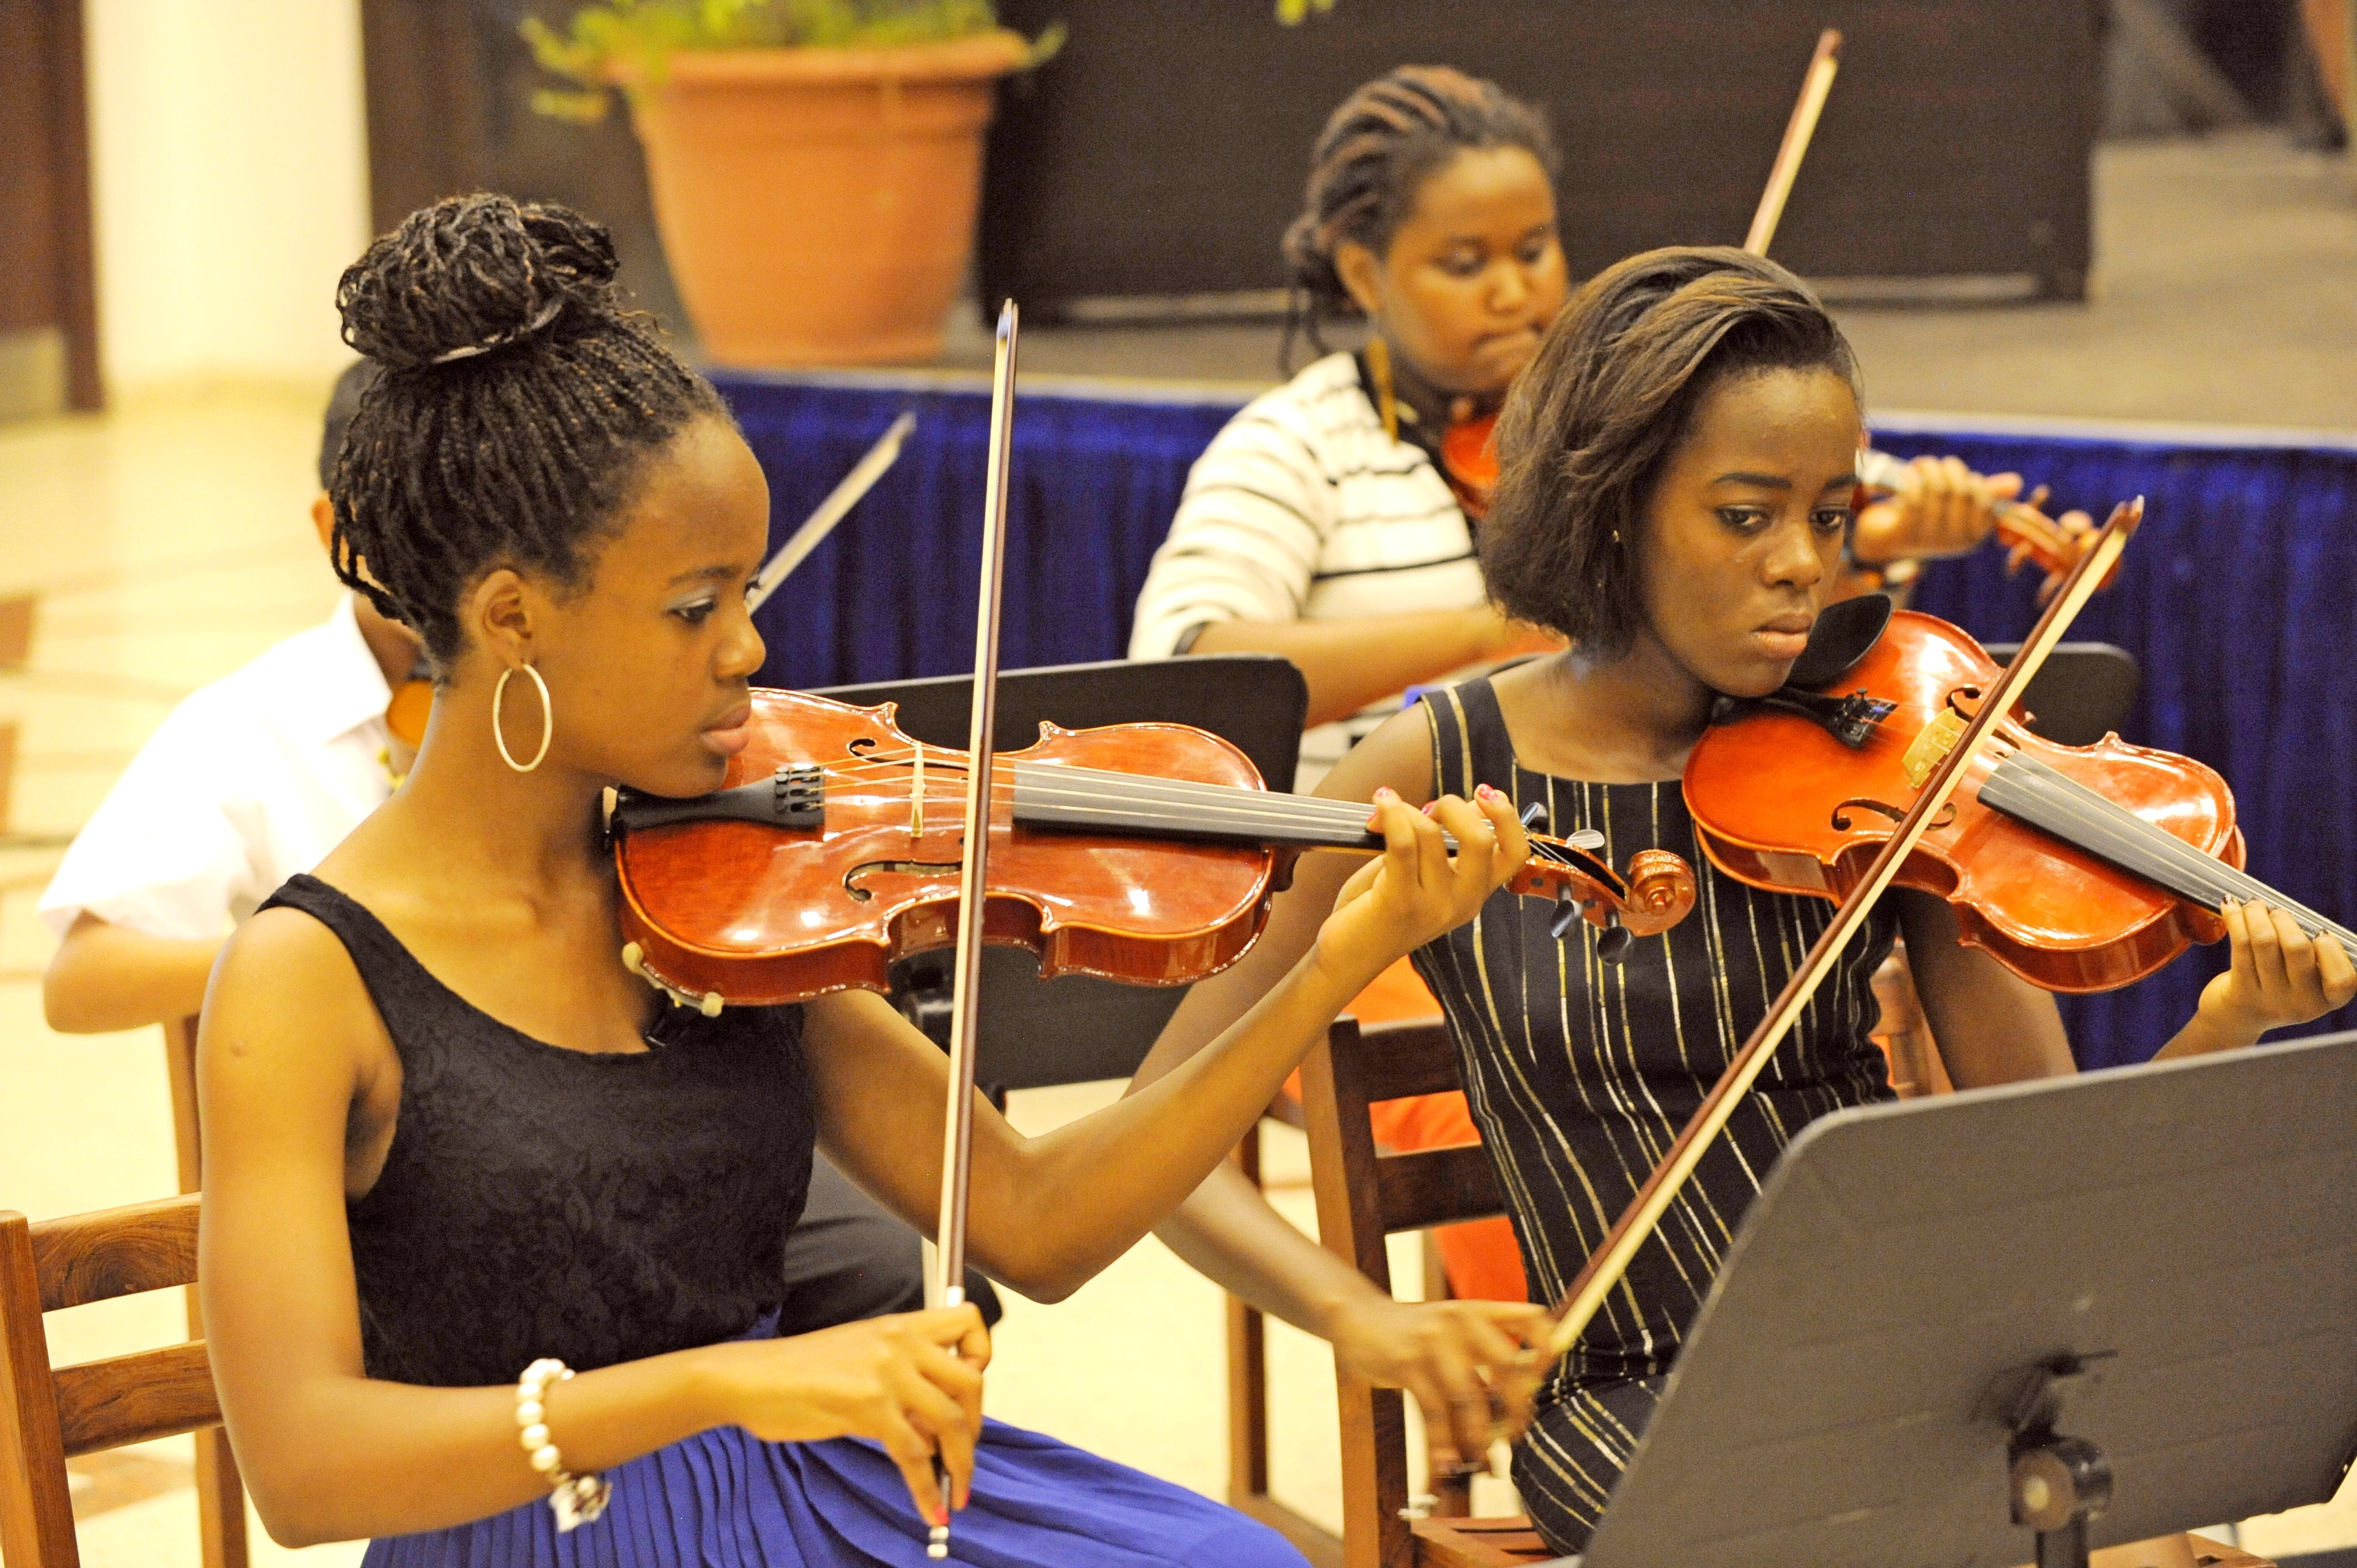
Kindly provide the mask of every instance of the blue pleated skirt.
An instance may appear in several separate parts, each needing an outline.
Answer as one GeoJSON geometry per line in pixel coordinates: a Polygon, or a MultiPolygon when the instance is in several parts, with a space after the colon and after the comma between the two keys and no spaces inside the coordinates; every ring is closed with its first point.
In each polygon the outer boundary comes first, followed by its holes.
{"type": "MultiPolygon", "coordinates": [[[[608,1471],[612,1500],[601,1518],[561,1537],[544,1500],[460,1527],[371,1541],[363,1568],[926,1568],[927,1532],[897,1467],[878,1445],[858,1439],[775,1444],[730,1426],[708,1431],[608,1471]]],[[[1304,1568],[1304,1558],[1274,1531],[1208,1498],[1046,1437],[987,1419],[977,1453],[971,1505],[952,1517],[952,1562],[980,1568],[1142,1568],[1199,1563],[1212,1568],[1304,1568]]]]}

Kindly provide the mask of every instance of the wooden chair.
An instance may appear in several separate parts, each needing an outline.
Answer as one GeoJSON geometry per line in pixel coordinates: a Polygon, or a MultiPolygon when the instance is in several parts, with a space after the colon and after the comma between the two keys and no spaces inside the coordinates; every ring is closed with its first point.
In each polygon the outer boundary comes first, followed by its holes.
{"type": "MultiPolygon", "coordinates": [[[[1501,1214],[1505,1210],[1486,1155],[1479,1144],[1392,1154],[1375,1146],[1368,1109],[1380,1101],[1459,1090],[1455,1047],[1437,1019],[1361,1026],[1346,1015],[1303,1066],[1303,1097],[1321,1241],[1387,1292],[1393,1287],[1385,1240],[1390,1234],[1501,1214]]],[[[1339,1367],[1344,1525],[1341,1560],[1346,1568],[1500,1568],[1547,1560],[1554,1555],[1523,1518],[1465,1519],[1460,1496],[1447,1503],[1460,1517],[1441,1517],[1410,1506],[1404,1393],[1372,1386],[1339,1367]]]]}
{"type": "MultiPolygon", "coordinates": [[[[14,1211],[0,1211],[0,1557],[9,1568],[80,1568],[65,1461],[68,1457],[182,1433],[218,1436],[221,1413],[202,1339],[59,1369],[49,1364],[43,1314],[134,1293],[188,1285],[195,1280],[199,1198],[191,1195],[32,1224],[14,1211]]],[[[205,1568],[244,1568],[247,1557],[242,1495],[234,1520],[208,1520],[204,1538],[205,1568]]]]}
{"type": "MultiPolygon", "coordinates": [[[[1342,1568],[1343,1540],[1275,1498],[1270,1492],[1265,1316],[1232,1294],[1227,1299],[1230,1456],[1228,1500],[1232,1507],[1283,1534],[1315,1568],[1342,1568]]],[[[1261,1184],[1261,1140],[1265,1122],[1275,1121],[1298,1128],[1305,1126],[1301,1102],[1282,1091],[1265,1117],[1239,1146],[1234,1156],[1244,1176],[1256,1187],[1261,1184]]]]}
{"type": "MultiPolygon", "coordinates": [[[[247,1559],[247,1525],[244,1494],[226,1431],[216,1424],[195,1433],[196,1480],[204,1568],[243,1568],[247,1559]]],[[[202,1183],[196,1071],[196,1046],[199,1019],[194,1015],[163,1025],[173,1115],[179,1187],[182,1194],[197,1194],[202,1183]]],[[[199,1292],[191,1285],[186,1293],[188,1329],[192,1340],[204,1338],[199,1292]]]]}

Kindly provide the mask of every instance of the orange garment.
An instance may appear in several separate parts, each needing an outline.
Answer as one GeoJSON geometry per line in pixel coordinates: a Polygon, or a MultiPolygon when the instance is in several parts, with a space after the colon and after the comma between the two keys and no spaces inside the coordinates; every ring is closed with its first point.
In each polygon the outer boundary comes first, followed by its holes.
{"type": "MultiPolygon", "coordinates": [[[[1435,1236],[1453,1296],[1460,1299],[1527,1301],[1528,1293],[1522,1258],[1509,1221],[1500,1217],[1437,1229],[1435,1236]]],[[[1369,1108],[1376,1143],[1394,1151],[1420,1150],[1480,1143],[1463,1092],[1381,1101],[1369,1108]]],[[[1366,987],[1347,1009],[1364,1024],[1439,1016],[1440,1006],[1404,957],[1366,987]]],[[[1287,1082],[1286,1092],[1299,1098],[1298,1072],[1287,1082]]]]}

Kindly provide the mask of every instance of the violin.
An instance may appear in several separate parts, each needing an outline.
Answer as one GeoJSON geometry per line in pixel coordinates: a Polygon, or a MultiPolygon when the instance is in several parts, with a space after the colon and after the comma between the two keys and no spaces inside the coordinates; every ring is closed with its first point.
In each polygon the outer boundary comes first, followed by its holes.
{"type": "MultiPolygon", "coordinates": [[[[968,753],[918,743],[893,724],[893,704],[861,709],[808,693],[757,689],[748,746],[731,761],[723,790],[687,800],[624,793],[611,815],[629,966],[691,1004],[775,1004],[852,987],[884,991],[900,957],[951,944],[958,923],[968,753]]],[[[1044,725],[1039,743],[993,761],[984,940],[1033,950],[1044,978],[1074,972],[1141,985],[1185,984],[1218,972],[1247,950],[1298,855],[1314,848],[1379,853],[1365,806],[1267,791],[1251,760],[1226,740],[1189,725],[1148,722],[1072,731],[1044,725]]],[[[1638,851],[1624,875],[1589,853],[1600,840],[1534,834],[1531,859],[1510,885],[1516,893],[1555,899],[1559,932],[1579,918],[1597,926],[1607,956],[1676,924],[1694,906],[1693,870],[1673,853],[1638,851]]]]}
{"type": "MultiPolygon", "coordinates": [[[[2072,532],[2042,510],[2050,491],[2042,485],[2025,499],[1997,501],[1994,506],[1993,537],[2007,553],[2006,570],[2010,576],[2025,564],[2034,564],[2046,575],[2038,598],[2041,605],[2050,599],[2063,579],[2092,545],[2092,531],[2072,532]]],[[[1870,448],[1861,451],[1857,462],[1859,501],[1896,495],[1904,483],[1910,467],[1905,459],[1870,448]]],[[[2108,587],[2116,576],[2116,570],[2097,584],[2098,589],[2108,587]]]]}
{"type": "MultiPolygon", "coordinates": [[[[2002,714],[1953,795],[1899,870],[1895,885],[1939,895],[1955,908],[1964,939],[2040,988],[2071,993],[2110,990],[2149,975],[2197,943],[2221,940],[2222,902],[2256,898],[2357,948],[2357,936],[2247,875],[2232,793],[2219,774],[2197,760],[2107,737],[2090,746],[2064,746],[2040,736],[2013,714],[2002,714]]],[[[1813,690],[1734,708],[1690,753],[1683,784],[1699,841],[1712,862],[1738,880],[1775,891],[1845,898],[2002,671],[1968,633],[1926,614],[1899,610],[1863,659],[1813,690]]],[[[1849,600],[1866,614],[1887,613],[1887,599],[1849,600]]]]}

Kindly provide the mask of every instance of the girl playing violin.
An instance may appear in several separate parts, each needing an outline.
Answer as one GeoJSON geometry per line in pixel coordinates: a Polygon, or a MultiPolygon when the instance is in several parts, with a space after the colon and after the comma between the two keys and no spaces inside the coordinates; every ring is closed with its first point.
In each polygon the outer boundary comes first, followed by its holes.
{"type": "MultiPolygon", "coordinates": [[[[207,996],[200,1051],[206,1160],[201,1275],[213,1368],[242,1471],[273,1536],[289,1543],[371,1536],[370,1564],[544,1565],[588,1560],[650,1568],[714,1560],[834,1565],[921,1563],[928,1521],[964,1508],[953,1545],[969,1563],[1298,1564],[1276,1535],[1195,1495],[980,1416],[988,1337],[971,1305],[773,1338],[780,1251],[819,1147],[912,1224],[929,1225],[940,1179],[944,1058],[880,997],[856,991],[777,1009],[675,1010],[625,970],[600,799],[611,786],[679,797],[711,790],[748,739],[748,679],[763,660],[743,593],[764,556],[770,506],[764,477],[716,393],[619,300],[606,231],[567,210],[475,195],[425,209],[370,249],[339,289],[347,338],[383,369],[358,411],[332,482],[339,574],[422,636],[438,685],[423,748],[403,789],[232,939],[207,996]]],[[[976,1109],[971,1246],[984,1268],[1039,1298],[1060,1297],[1121,1253],[1222,1159],[1344,1002],[1395,957],[1472,914],[1524,858],[1527,839],[1501,799],[1441,801],[1428,817],[1388,797],[1372,811],[1387,848],[1345,886],[1291,975],[1164,1085],[1038,1140],[976,1109]]]]}
{"type": "MultiPolygon", "coordinates": [[[[1763,696],[1782,685],[1835,581],[1850,516],[1862,408],[1851,349],[1817,300],[1782,267],[1732,249],[1670,249],[1623,261],[1583,286],[1553,326],[1504,415],[1504,469],[1480,544],[1485,583],[1504,612],[1565,638],[1569,650],[1442,691],[1385,724],[1325,779],[1320,794],[1359,800],[1388,789],[1413,802],[1489,785],[1546,811],[1555,832],[1596,829],[1613,859],[1655,845],[1686,856],[1701,885],[1694,915],[1615,967],[1599,961],[1586,927],[1554,938],[1543,903],[1494,894],[1479,919],[1417,950],[1414,963],[1446,1008],[1473,1110],[1539,1299],[1558,1299],[1831,918],[1829,902],[1754,890],[1712,869],[1698,851],[1678,780],[1718,696],[1763,696]]],[[[1889,1095],[1885,1064],[1867,1036],[1876,1014],[1867,977],[1901,930],[1951,1075],[1963,1088],[2072,1070],[2054,1000],[1962,941],[1945,901],[1902,891],[1887,897],[1574,1351],[1548,1375],[1515,1453],[1515,1478],[1536,1525],[1559,1552],[1582,1549],[1749,1204],[1781,1149],[1814,1117],[1889,1095]]],[[[2247,1046],[2265,1030],[2313,1018],[2357,995],[2350,956],[2263,907],[2228,905],[2233,959],[2163,1057],[2247,1046]]],[[[1351,1270],[1272,1221],[1240,1181],[1210,1184],[1171,1226],[1194,1261],[1254,1294],[1315,1304],[1366,1287],[1351,1270]]],[[[1309,860],[1246,960],[1190,993],[1138,1079],[1145,1085],[1184,1060],[1308,947],[1340,871],[1309,860]]],[[[1530,1325],[1500,1310],[1488,1341],[1460,1343],[1440,1383],[1460,1448],[1481,1451],[1497,1388],[1530,1325]]]]}
{"type": "MultiPolygon", "coordinates": [[[[1308,340],[1323,356],[1239,413],[1200,457],[1137,604],[1130,656],[1248,651],[1282,653],[1303,670],[1310,691],[1300,789],[1397,709],[1405,689],[1555,645],[1550,635],[1502,614],[1483,589],[1469,521],[1439,456],[1449,426],[1495,411],[1563,304],[1568,284],[1553,186],[1558,157],[1542,114],[1490,82],[1442,67],[1405,66],[1361,87],[1334,112],[1313,150],[1304,208],[1281,243],[1308,340]],[[1327,353],[1324,328],[1359,318],[1367,323],[1364,349],[1327,353]]],[[[1852,551],[1860,565],[1971,550],[1993,528],[1992,504],[2019,489],[2017,476],[1981,478],[1953,457],[1914,462],[1896,496],[1860,517],[1852,551]]]]}

